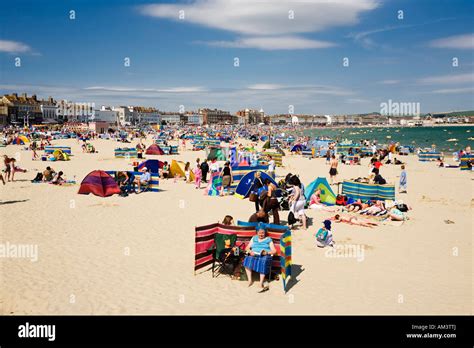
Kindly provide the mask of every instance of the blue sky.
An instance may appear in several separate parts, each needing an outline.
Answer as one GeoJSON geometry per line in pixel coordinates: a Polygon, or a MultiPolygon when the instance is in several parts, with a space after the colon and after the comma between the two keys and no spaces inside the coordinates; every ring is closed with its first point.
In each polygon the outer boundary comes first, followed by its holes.
{"type": "Polygon", "coordinates": [[[395,102],[420,102],[421,112],[474,109],[474,1],[470,0],[235,0],[180,1],[90,1],[16,0],[3,4],[0,14],[0,93],[25,92],[82,102],[94,102],[98,105],[140,105],[157,107],[161,110],[177,110],[181,104],[188,110],[204,107],[217,107],[234,112],[243,108],[262,108],[268,113],[287,113],[291,104],[295,113],[334,114],[380,111],[380,104],[390,99],[395,102]],[[16,57],[21,58],[21,67],[14,66],[16,57]],[[130,67],[123,66],[126,57],[130,58],[130,67]],[[454,56],[459,60],[457,68],[452,65],[454,56]],[[75,20],[69,19],[71,10],[75,11],[75,20]],[[343,58],[348,58],[349,66],[343,66],[343,58]],[[239,67],[234,66],[234,58],[239,58],[239,67]],[[399,19],[399,10],[403,11],[403,19],[399,19]]]}

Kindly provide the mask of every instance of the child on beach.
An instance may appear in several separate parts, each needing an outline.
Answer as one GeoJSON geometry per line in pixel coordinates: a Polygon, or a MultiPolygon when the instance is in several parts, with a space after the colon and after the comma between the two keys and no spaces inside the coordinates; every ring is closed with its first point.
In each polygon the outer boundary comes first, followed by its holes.
{"type": "Polygon", "coordinates": [[[202,173],[200,161],[199,157],[196,161],[196,166],[193,171],[194,173],[195,179],[195,183],[196,189],[200,189],[200,186],[202,177],[202,173]]]}
{"type": "Polygon", "coordinates": [[[405,170],[405,166],[403,164],[401,167],[402,172],[401,170],[399,185],[399,193],[407,193],[407,174],[405,170]]]}
{"type": "Polygon", "coordinates": [[[323,248],[327,246],[329,246],[333,247],[334,244],[333,237],[331,229],[331,221],[329,220],[324,220],[323,225],[323,227],[319,229],[317,233],[315,235],[316,239],[316,243],[318,247],[323,248]]]}
{"type": "Polygon", "coordinates": [[[184,172],[185,170],[185,180],[188,184],[190,181],[190,162],[186,162],[184,172]]]}

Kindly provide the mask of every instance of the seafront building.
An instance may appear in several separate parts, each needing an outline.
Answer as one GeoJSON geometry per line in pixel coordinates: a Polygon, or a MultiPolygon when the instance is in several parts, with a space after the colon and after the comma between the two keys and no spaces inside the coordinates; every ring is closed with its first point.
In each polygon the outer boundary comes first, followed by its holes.
{"type": "Polygon", "coordinates": [[[258,110],[249,108],[241,109],[233,113],[215,108],[201,108],[196,111],[177,112],[173,111],[161,111],[155,107],[141,106],[103,106],[97,109],[94,102],[77,102],[65,100],[56,100],[50,96],[45,99],[39,99],[34,95],[12,93],[0,96],[0,127],[46,124],[61,124],[66,122],[76,125],[93,123],[100,128],[163,124],[174,125],[258,125],[263,123],[267,125],[291,125],[305,127],[343,126],[380,126],[389,125],[412,126],[428,126],[443,123],[449,124],[464,123],[474,123],[474,110],[464,111],[435,112],[422,115],[414,115],[400,116],[383,114],[376,112],[361,114],[324,115],[310,114],[282,114],[266,115],[263,109],[258,110]]]}
{"type": "Polygon", "coordinates": [[[265,114],[263,109],[258,110],[248,109],[243,109],[245,110],[240,110],[236,112],[236,115],[242,118],[241,121],[244,124],[259,124],[264,122],[265,114]]]}

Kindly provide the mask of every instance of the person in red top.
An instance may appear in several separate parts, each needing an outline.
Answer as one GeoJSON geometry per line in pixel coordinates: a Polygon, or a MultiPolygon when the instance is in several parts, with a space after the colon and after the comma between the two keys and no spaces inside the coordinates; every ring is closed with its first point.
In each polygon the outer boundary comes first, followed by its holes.
{"type": "Polygon", "coordinates": [[[377,170],[378,172],[380,168],[383,164],[375,157],[374,156],[371,160],[372,169],[371,172],[373,173],[377,170]]]}

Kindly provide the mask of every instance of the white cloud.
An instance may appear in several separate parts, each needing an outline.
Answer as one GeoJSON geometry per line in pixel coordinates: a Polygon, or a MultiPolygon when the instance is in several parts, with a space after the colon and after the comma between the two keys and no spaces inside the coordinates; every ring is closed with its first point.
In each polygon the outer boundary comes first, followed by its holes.
{"type": "Polygon", "coordinates": [[[375,29],[367,31],[349,34],[348,37],[354,39],[355,42],[360,44],[361,45],[365,48],[370,49],[370,48],[374,48],[379,45],[377,44],[376,44],[374,40],[369,37],[370,36],[374,34],[380,33],[397,30],[398,29],[402,29],[412,27],[415,25],[401,25],[399,26],[388,26],[383,28],[375,29]]]}
{"type": "Polygon", "coordinates": [[[396,84],[398,84],[402,81],[398,80],[382,80],[384,81],[380,81],[379,84],[391,85],[396,84]]]}
{"type": "Polygon", "coordinates": [[[253,37],[243,38],[233,41],[218,41],[198,42],[213,46],[220,47],[243,48],[254,48],[264,50],[284,50],[307,49],[311,49],[326,48],[336,46],[333,43],[324,41],[307,39],[299,36],[274,36],[270,37],[253,37]]]}
{"type": "Polygon", "coordinates": [[[474,91],[474,87],[469,87],[465,88],[456,88],[440,89],[432,91],[431,93],[436,94],[460,94],[473,93],[474,91]]]}
{"type": "Polygon", "coordinates": [[[172,87],[159,89],[155,88],[134,88],[111,86],[113,87],[94,86],[89,87],[85,87],[84,90],[89,90],[109,92],[128,92],[126,93],[135,92],[144,92],[167,93],[195,93],[208,91],[202,87],[191,86],[187,87],[172,87]]]}
{"type": "Polygon", "coordinates": [[[138,7],[142,15],[194,24],[231,32],[243,37],[233,41],[212,41],[203,43],[220,47],[230,47],[268,49],[301,49],[330,47],[335,44],[323,41],[308,39],[295,34],[320,32],[334,27],[358,24],[360,15],[378,7],[379,0],[280,0],[276,1],[262,0],[195,0],[190,3],[176,4],[151,4],[138,7]],[[184,11],[184,19],[180,19],[180,11],[184,11]],[[290,19],[290,10],[294,14],[294,18],[290,19]]]}
{"type": "Polygon", "coordinates": [[[350,98],[345,101],[345,102],[351,104],[357,104],[370,103],[371,101],[365,99],[357,98],[350,98]]]}
{"type": "Polygon", "coordinates": [[[179,11],[183,9],[185,17],[182,21],[197,24],[241,34],[258,35],[279,35],[293,33],[304,33],[321,31],[336,26],[356,24],[361,13],[375,9],[378,5],[379,0],[337,0],[333,1],[321,0],[283,0],[275,1],[241,0],[197,0],[187,4],[154,4],[141,6],[141,14],[154,17],[170,19],[179,21],[179,11]],[[294,19],[289,19],[289,11],[294,11],[294,19]]]}
{"type": "Polygon", "coordinates": [[[259,90],[274,90],[284,88],[284,86],[283,85],[275,84],[255,84],[247,87],[248,89],[259,90]]]}
{"type": "Polygon", "coordinates": [[[421,84],[448,84],[469,83],[473,83],[474,81],[474,73],[467,73],[463,74],[458,74],[438,76],[429,77],[418,79],[418,83],[421,84]]]}
{"type": "Polygon", "coordinates": [[[27,45],[23,43],[15,41],[5,40],[0,40],[0,52],[15,53],[26,53],[31,52],[31,48],[27,45]]]}
{"type": "Polygon", "coordinates": [[[471,34],[467,34],[452,36],[431,41],[429,46],[436,48],[440,48],[463,49],[474,49],[474,33],[469,33],[471,34]]]}

